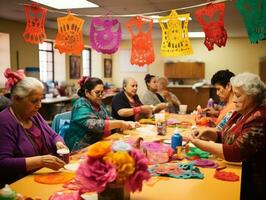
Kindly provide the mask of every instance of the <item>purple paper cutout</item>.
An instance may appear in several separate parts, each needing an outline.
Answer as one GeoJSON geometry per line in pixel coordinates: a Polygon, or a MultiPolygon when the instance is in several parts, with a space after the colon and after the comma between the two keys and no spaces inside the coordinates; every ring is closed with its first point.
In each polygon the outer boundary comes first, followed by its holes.
{"type": "Polygon", "coordinates": [[[206,168],[216,168],[217,166],[218,165],[214,162],[210,160],[206,159],[197,159],[193,161],[195,165],[196,166],[206,168]]]}
{"type": "Polygon", "coordinates": [[[93,18],[91,22],[90,33],[90,41],[92,48],[99,52],[106,54],[111,54],[115,53],[118,49],[121,39],[122,32],[121,30],[121,26],[120,22],[116,19],[107,19],[93,18]],[[117,31],[113,31],[114,28],[117,28],[117,31]]]}

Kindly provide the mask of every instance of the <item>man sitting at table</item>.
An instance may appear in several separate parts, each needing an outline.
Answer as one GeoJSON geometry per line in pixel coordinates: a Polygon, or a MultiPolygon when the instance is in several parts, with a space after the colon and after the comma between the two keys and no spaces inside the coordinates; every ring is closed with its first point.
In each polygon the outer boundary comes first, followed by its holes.
{"type": "Polygon", "coordinates": [[[158,107],[150,105],[143,105],[139,98],[137,94],[137,90],[138,86],[137,82],[134,78],[128,77],[130,78],[125,78],[123,81],[123,91],[119,92],[116,96],[113,97],[112,104],[112,116],[117,119],[120,119],[128,121],[136,121],[142,118],[147,117],[145,118],[151,117],[153,112],[157,112],[161,110],[160,107],[158,107]]]}
{"type": "Polygon", "coordinates": [[[17,180],[39,168],[45,167],[57,170],[64,166],[65,162],[55,156],[58,149],[67,148],[64,144],[63,139],[53,131],[50,127],[38,112],[41,106],[41,101],[43,97],[44,87],[40,81],[31,77],[25,77],[23,71],[13,72],[8,68],[5,72],[5,77],[7,78],[6,87],[11,90],[11,95],[12,103],[0,113],[0,188],[3,186],[17,180]]]}

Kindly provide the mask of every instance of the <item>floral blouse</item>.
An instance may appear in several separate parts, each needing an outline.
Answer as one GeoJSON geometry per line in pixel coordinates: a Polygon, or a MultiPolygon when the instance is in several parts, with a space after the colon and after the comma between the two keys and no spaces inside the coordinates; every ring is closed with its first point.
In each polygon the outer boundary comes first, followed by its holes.
{"type": "Polygon", "coordinates": [[[223,151],[225,160],[230,161],[238,162],[242,161],[242,172],[241,195],[241,199],[266,199],[265,187],[266,183],[266,109],[265,105],[261,105],[256,107],[253,111],[243,116],[238,113],[234,112],[222,132],[218,134],[218,142],[223,142],[223,151]]]}

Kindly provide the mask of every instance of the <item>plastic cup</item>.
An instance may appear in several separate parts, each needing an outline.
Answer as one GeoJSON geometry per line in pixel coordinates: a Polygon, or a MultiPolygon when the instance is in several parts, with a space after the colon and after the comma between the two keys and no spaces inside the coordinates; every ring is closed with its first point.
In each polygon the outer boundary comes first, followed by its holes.
{"type": "Polygon", "coordinates": [[[70,157],[70,153],[69,149],[59,149],[58,148],[57,153],[62,160],[67,164],[69,163],[70,157]]]}
{"type": "Polygon", "coordinates": [[[187,105],[179,105],[179,114],[186,114],[187,112],[187,105]]]}

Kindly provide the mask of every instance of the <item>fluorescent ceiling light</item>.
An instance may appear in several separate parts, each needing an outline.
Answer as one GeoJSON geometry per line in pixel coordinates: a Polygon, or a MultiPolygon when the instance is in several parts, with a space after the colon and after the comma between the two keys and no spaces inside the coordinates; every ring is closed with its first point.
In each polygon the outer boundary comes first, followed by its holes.
{"type": "Polygon", "coordinates": [[[188,32],[189,39],[190,38],[204,38],[205,37],[205,33],[203,32],[188,32]]]}
{"type": "MultiPolygon", "coordinates": [[[[152,15],[150,16],[146,16],[152,19],[153,21],[153,23],[159,23],[159,18],[162,16],[156,15],[152,15]]],[[[185,18],[183,17],[179,17],[180,22],[181,21],[185,21],[185,18]]],[[[190,18],[189,16],[189,20],[192,20],[191,16],[190,18]]],[[[166,22],[169,20],[165,20],[162,22],[166,22]]]]}
{"type": "Polygon", "coordinates": [[[53,8],[60,9],[67,9],[84,8],[88,8],[99,7],[99,6],[93,3],[86,0],[30,0],[53,8]]]}

